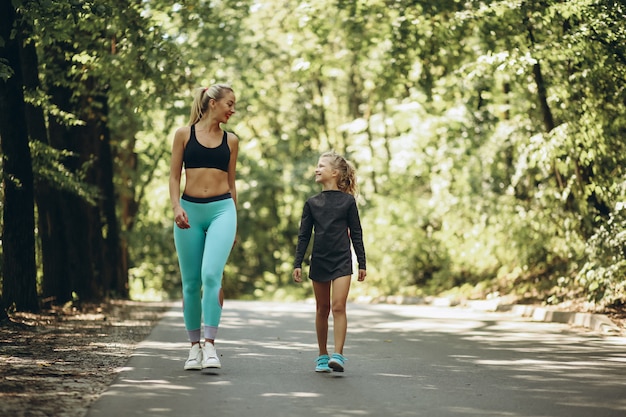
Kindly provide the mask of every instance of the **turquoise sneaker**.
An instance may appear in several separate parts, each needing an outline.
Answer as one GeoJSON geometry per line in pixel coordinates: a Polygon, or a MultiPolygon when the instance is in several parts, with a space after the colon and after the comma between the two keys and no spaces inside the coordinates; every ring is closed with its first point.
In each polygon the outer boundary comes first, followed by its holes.
{"type": "Polygon", "coordinates": [[[344,366],[345,362],[347,359],[342,355],[338,353],[333,353],[330,360],[328,362],[328,367],[332,369],[333,371],[338,372],[344,372],[344,366]]]}
{"type": "Polygon", "coordinates": [[[329,356],[325,354],[326,355],[321,355],[317,358],[315,372],[324,373],[328,373],[332,371],[330,367],[329,366],[329,356]]]}

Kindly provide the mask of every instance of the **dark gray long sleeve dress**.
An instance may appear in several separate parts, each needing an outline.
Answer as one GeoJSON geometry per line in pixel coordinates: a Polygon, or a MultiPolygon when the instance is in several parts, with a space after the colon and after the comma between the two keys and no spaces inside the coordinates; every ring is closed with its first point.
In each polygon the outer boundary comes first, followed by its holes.
{"type": "Polygon", "coordinates": [[[314,231],[314,239],[311,257],[309,278],[315,281],[327,282],[353,273],[351,249],[351,242],[357,258],[359,269],[366,269],[366,259],[362,236],[362,231],[359,214],[355,198],[351,195],[338,190],[328,190],[320,193],[308,199],[305,204],[301,220],[294,264],[294,268],[301,268],[304,256],[312,234],[314,231]]]}

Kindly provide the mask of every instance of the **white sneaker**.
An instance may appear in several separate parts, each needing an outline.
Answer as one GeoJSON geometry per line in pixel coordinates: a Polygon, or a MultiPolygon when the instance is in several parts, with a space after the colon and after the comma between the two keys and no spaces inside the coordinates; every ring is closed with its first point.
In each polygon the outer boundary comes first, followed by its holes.
{"type": "Polygon", "coordinates": [[[199,343],[197,343],[192,345],[188,358],[185,363],[184,368],[186,370],[201,370],[203,366],[202,367],[203,357],[203,353],[199,343]]]}
{"type": "Polygon", "coordinates": [[[202,358],[202,368],[221,368],[221,364],[219,359],[214,345],[207,341],[202,349],[203,360],[202,358]]]}

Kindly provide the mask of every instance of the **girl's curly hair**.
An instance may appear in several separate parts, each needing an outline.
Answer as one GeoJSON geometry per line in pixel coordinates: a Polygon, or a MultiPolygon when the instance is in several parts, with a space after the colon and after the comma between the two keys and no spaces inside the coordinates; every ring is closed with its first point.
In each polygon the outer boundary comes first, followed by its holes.
{"type": "Polygon", "coordinates": [[[337,185],[340,191],[356,196],[357,192],[356,172],[354,166],[342,156],[332,151],[321,154],[320,158],[327,158],[332,168],[339,172],[339,176],[337,181],[337,185]]]}

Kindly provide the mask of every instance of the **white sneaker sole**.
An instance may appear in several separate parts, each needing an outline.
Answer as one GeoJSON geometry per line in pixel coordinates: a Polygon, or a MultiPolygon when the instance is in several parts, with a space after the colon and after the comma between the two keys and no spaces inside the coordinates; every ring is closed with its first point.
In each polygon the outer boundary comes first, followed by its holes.
{"type": "Polygon", "coordinates": [[[217,369],[221,368],[221,363],[203,363],[202,365],[202,369],[206,369],[211,368],[217,369]]]}
{"type": "Polygon", "coordinates": [[[184,366],[184,370],[200,370],[204,367],[202,365],[198,364],[185,364],[184,366]]]}

